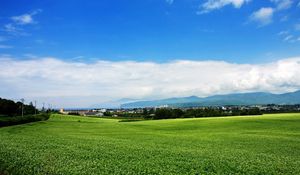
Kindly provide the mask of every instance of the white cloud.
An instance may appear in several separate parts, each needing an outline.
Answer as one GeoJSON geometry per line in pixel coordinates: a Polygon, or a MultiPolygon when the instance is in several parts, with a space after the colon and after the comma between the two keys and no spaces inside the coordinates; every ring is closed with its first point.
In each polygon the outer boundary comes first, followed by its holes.
{"type": "Polygon", "coordinates": [[[24,25],[26,24],[30,24],[34,23],[34,21],[31,15],[29,14],[23,14],[25,15],[17,16],[12,17],[12,20],[18,24],[24,25]]]}
{"type": "Polygon", "coordinates": [[[0,49],[7,49],[14,48],[12,46],[8,45],[0,44],[0,49]]]}
{"type": "Polygon", "coordinates": [[[10,18],[17,24],[20,25],[32,24],[35,23],[34,18],[33,20],[33,16],[41,12],[41,10],[40,9],[33,11],[34,12],[24,14],[19,16],[14,16],[10,18]]]}
{"type": "Polygon", "coordinates": [[[282,31],[277,34],[280,36],[284,36],[289,34],[289,31],[282,31]]]}
{"type": "Polygon", "coordinates": [[[12,24],[10,23],[5,25],[4,26],[4,30],[7,32],[12,33],[16,33],[20,31],[20,29],[19,29],[12,24]]]}
{"type": "MultiPolygon", "coordinates": [[[[275,7],[265,7],[261,8],[253,13],[250,17],[251,20],[254,21],[258,22],[260,25],[260,26],[264,26],[269,24],[272,23],[274,14],[279,12],[283,10],[286,10],[292,7],[293,3],[293,1],[291,0],[270,0],[270,2],[274,3],[275,7]]],[[[289,18],[289,16],[287,15],[283,15],[280,20],[282,22],[287,21],[289,18]]]]}
{"type": "Polygon", "coordinates": [[[174,0],[166,0],[166,3],[170,4],[170,5],[174,3],[174,0]]]}
{"type": "Polygon", "coordinates": [[[276,4],[276,9],[279,10],[284,10],[289,9],[292,5],[293,4],[292,0],[269,0],[272,2],[276,4]]]}
{"type": "Polygon", "coordinates": [[[35,10],[30,13],[28,13],[18,16],[14,16],[9,19],[11,19],[11,23],[8,23],[4,25],[4,29],[3,30],[10,34],[15,35],[27,35],[27,33],[22,30],[24,29],[20,26],[32,24],[38,23],[33,19],[33,16],[41,12],[43,10],[37,9],[39,10],[35,10]]]}
{"type": "Polygon", "coordinates": [[[289,31],[282,31],[278,33],[278,36],[280,36],[284,42],[293,43],[299,42],[300,41],[296,34],[292,33],[289,31]]]}
{"type": "Polygon", "coordinates": [[[288,35],[284,37],[284,41],[285,41],[289,42],[294,40],[294,36],[292,35],[288,35]]]}
{"type": "Polygon", "coordinates": [[[13,98],[25,97],[27,99],[56,99],[57,106],[75,106],[80,107],[87,106],[105,101],[123,98],[133,98],[137,99],[150,98],[160,98],[186,96],[194,95],[203,96],[226,93],[258,91],[281,92],[293,91],[300,88],[300,57],[297,58],[285,59],[266,64],[235,64],[222,61],[196,61],[182,60],[164,63],[125,61],[114,62],[106,61],[99,61],[94,63],[70,62],[52,58],[44,58],[29,60],[23,60],[8,58],[4,58],[0,59],[0,93],[2,97],[13,98]]]}
{"type": "Polygon", "coordinates": [[[207,13],[211,11],[223,8],[224,6],[231,5],[235,8],[239,8],[244,4],[251,1],[252,0],[207,0],[206,2],[202,4],[200,8],[199,14],[207,13]]]}
{"type": "Polygon", "coordinates": [[[250,17],[250,20],[253,21],[257,22],[262,26],[272,23],[273,13],[274,15],[274,9],[270,7],[264,7],[260,9],[259,10],[254,12],[250,17]]]}
{"type": "Polygon", "coordinates": [[[3,30],[9,34],[12,35],[16,35],[17,37],[17,35],[21,36],[28,35],[23,29],[15,25],[15,24],[10,23],[5,25],[4,24],[4,28],[3,30]]]}

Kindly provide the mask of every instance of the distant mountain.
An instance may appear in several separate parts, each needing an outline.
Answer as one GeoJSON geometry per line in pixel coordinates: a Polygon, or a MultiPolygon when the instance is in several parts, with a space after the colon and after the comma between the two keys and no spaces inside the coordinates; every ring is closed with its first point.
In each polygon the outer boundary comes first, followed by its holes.
{"type": "Polygon", "coordinates": [[[195,96],[186,97],[180,98],[171,98],[159,100],[147,101],[139,101],[121,104],[121,108],[133,108],[152,107],[156,107],[164,105],[175,107],[185,107],[208,106],[212,106],[235,105],[244,105],[267,104],[300,104],[300,90],[295,92],[282,94],[276,94],[260,92],[252,93],[240,93],[236,94],[218,95],[202,98],[195,96]]]}
{"type": "Polygon", "coordinates": [[[124,99],[121,99],[114,101],[105,102],[89,106],[91,108],[113,108],[111,109],[116,108],[120,108],[121,105],[125,103],[130,103],[138,101],[139,100],[127,98],[122,98],[124,99]]]}
{"type": "Polygon", "coordinates": [[[189,103],[195,103],[200,102],[198,101],[202,99],[196,96],[189,96],[191,97],[175,98],[171,98],[159,100],[147,101],[140,101],[129,103],[125,103],[120,106],[123,108],[133,108],[148,107],[152,107],[166,105],[166,104],[171,105],[189,103]]]}

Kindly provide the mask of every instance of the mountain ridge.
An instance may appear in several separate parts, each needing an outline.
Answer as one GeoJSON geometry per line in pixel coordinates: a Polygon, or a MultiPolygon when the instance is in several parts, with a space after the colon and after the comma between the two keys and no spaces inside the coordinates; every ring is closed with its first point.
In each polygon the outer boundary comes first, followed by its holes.
{"type": "Polygon", "coordinates": [[[281,94],[276,94],[265,92],[238,93],[229,94],[221,95],[215,95],[202,98],[197,96],[181,97],[168,98],[159,100],[143,101],[138,101],[129,103],[125,103],[121,104],[121,108],[135,108],[152,107],[156,107],[164,105],[175,107],[185,107],[208,106],[214,106],[237,105],[252,105],[275,104],[300,104],[300,90],[281,94]]]}

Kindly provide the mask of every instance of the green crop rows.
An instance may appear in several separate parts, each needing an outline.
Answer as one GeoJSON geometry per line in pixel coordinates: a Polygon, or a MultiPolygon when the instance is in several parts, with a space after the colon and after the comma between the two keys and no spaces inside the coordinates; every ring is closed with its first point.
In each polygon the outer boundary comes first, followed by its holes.
{"type": "Polygon", "coordinates": [[[191,119],[158,120],[131,122],[119,122],[115,119],[102,119],[70,116],[54,115],[47,121],[0,128],[0,174],[106,174],[300,174],[300,114],[278,114],[274,115],[235,117],[191,119]]]}

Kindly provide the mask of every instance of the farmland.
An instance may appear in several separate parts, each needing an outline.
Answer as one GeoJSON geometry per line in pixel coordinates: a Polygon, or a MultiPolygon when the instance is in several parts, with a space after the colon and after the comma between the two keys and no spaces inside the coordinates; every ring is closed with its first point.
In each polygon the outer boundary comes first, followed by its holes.
{"type": "Polygon", "coordinates": [[[120,122],[116,119],[105,119],[57,115],[51,115],[50,120],[0,128],[0,174],[300,174],[300,114],[272,114],[260,116],[226,117],[214,118],[184,119],[155,120],[132,122],[120,122]]]}

